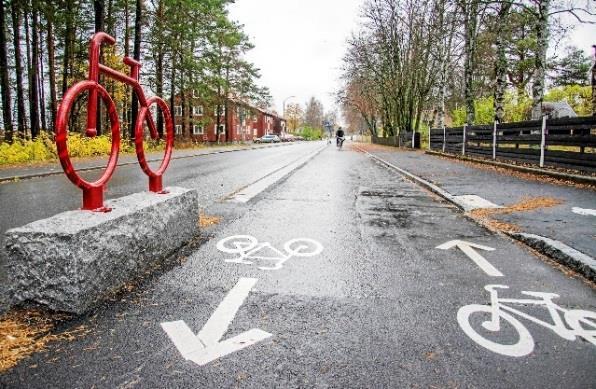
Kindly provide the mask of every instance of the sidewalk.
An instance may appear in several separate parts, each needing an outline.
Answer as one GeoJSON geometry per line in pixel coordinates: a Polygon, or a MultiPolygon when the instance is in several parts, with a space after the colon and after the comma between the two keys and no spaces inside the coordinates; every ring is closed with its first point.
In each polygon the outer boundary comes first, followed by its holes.
{"type": "MultiPolygon", "coordinates": [[[[56,174],[63,174],[63,170],[58,160],[32,165],[23,165],[16,167],[8,166],[4,167],[0,167],[0,183],[4,181],[11,181],[17,179],[23,179],[56,174]]],[[[270,145],[241,144],[230,146],[209,146],[204,148],[194,149],[174,149],[172,159],[188,158],[196,156],[227,152],[256,149],[261,148],[276,147],[284,145],[290,145],[293,143],[279,143],[270,145]]],[[[107,162],[109,156],[99,156],[101,157],[77,158],[73,158],[73,163],[78,171],[83,170],[93,170],[99,168],[103,169],[107,162]]],[[[136,154],[120,154],[118,160],[118,166],[133,164],[138,164],[136,154]]],[[[163,156],[163,152],[146,153],[148,161],[160,161],[163,156]]]]}
{"type": "MultiPolygon", "coordinates": [[[[531,177],[531,175],[489,166],[458,161],[426,154],[422,151],[411,151],[370,144],[357,145],[371,154],[435,185],[453,197],[452,201],[474,218],[492,227],[513,235],[521,233],[517,238],[524,241],[522,234],[531,234],[557,241],[586,255],[582,258],[593,265],[596,254],[596,193],[593,187],[585,185],[569,185],[557,184],[555,180],[531,177]],[[503,208],[491,209],[495,205],[503,208]]],[[[532,247],[541,245],[528,242],[532,247]]],[[[545,253],[551,255],[546,248],[545,253]]]]}

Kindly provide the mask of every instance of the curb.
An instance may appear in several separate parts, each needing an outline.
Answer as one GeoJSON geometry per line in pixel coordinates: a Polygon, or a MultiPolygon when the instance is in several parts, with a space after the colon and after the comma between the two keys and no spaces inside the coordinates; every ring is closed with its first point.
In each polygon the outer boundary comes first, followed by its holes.
{"type": "Polygon", "coordinates": [[[445,157],[489,165],[510,169],[522,172],[547,176],[559,179],[567,180],[590,185],[596,185],[596,177],[587,176],[540,169],[512,164],[508,163],[477,158],[429,150],[425,150],[426,154],[445,157]]]}
{"type": "Polygon", "coordinates": [[[546,255],[560,263],[574,270],[583,275],[591,281],[596,282],[596,260],[570,247],[559,241],[533,234],[523,233],[508,233],[508,235],[520,241],[546,255]]]}
{"type": "MultiPolygon", "coordinates": [[[[259,147],[235,148],[237,149],[210,151],[212,152],[194,154],[181,156],[174,156],[170,159],[172,160],[191,158],[212,155],[241,151],[248,151],[271,148],[275,147],[290,146],[296,143],[282,143],[259,147]]],[[[21,180],[51,176],[64,174],[64,172],[61,168],[60,170],[20,175],[5,177],[0,177],[0,183],[21,180]]],[[[77,172],[81,172],[105,169],[106,165],[98,165],[89,167],[77,169],[77,172]]],[[[118,163],[117,166],[125,166],[138,164],[137,160],[130,162],[126,162],[118,163]]],[[[157,162],[161,161],[161,158],[155,158],[151,159],[148,159],[147,162],[157,162]]]]}
{"type": "MultiPolygon", "coordinates": [[[[596,261],[589,256],[559,241],[533,234],[520,232],[512,233],[498,231],[522,243],[531,248],[536,250],[557,262],[577,272],[591,281],[596,281],[596,261]]],[[[433,184],[403,169],[398,167],[387,161],[356,146],[357,149],[383,164],[397,171],[413,182],[438,195],[457,207],[461,211],[465,212],[465,207],[455,199],[455,196],[433,184]]],[[[488,228],[482,222],[467,215],[465,216],[486,228],[488,228]]]]}

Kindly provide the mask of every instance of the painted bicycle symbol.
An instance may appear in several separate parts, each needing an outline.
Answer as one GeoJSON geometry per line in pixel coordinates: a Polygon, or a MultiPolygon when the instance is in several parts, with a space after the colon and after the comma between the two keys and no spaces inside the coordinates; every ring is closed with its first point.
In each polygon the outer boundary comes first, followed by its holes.
{"type": "Polygon", "coordinates": [[[274,264],[270,266],[260,266],[259,269],[264,270],[277,270],[281,269],[286,261],[293,257],[311,257],[320,254],[323,249],[322,245],[318,242],[312,239],[304,238],[293,239],[288,241],[284,244],[283,251],[276,248],[268,242],[263,242],[259,243],[255,237],[248,235],[235,235],[220,240],[217,244],[217,249],[225,253],[232,254],[238,254],[238,257],[224,260],[225,262],[236,263],[251,265],[256,261],[270,261],[274,264]]]}
{"type": "Polygon", "coordinates": [[[509,286],[501,285],[486,285],[485,289],[490,292],[491,305],[472,304],[461,307],[458,312],[457,317],[458,322],[463,331],[474,341],[480,345],[496,353],[507,356],[520,357],[530,354],[534,348],[534,341],[529,331],[514,315],[524,318],[551,330],[564,339],[571,340],[581,337],[590,343],[596,346],[596,312],[584,310],[566,310],[552,301],[560,296],[553,293],[522,291],[522,294],[538,298],[539,299],[508,299],[498,298],[497,289],[505,289],[509,286]],[[510,324],[517,333],[518,338],[517,342],[505,344],[489,339],[490,335],[501,331],[501,319],[510,324]],[[539,319],[505,304],[545,306],[552,319],[550,323],[539,319]],[[488,320],[482,321],[479,325],[487,331],[479,331],[472,327],[472,322],[477,323],[479,321],[470,319],[476,314],[489,314],[488,320]]]}

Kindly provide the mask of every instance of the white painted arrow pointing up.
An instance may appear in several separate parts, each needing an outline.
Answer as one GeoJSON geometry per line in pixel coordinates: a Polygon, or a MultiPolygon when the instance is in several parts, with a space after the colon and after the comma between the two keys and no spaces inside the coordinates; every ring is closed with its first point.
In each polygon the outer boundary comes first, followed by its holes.
{"type": "Polygon", "coordinates": [[[192,361],[202,366],[214,360],[247,347],[272,336],[271,334],[259,329],[252,329],[234,337],[220,342],[237,312],[256,283],[258,279],[248,278],[240,278],[238,282],[219,305],[215,311],[196,336],[189,328],[184,321],[165,322],[160,324],[184,358],[192,361]]]}
{"type": "Polygon", "coordinates": [[[436,247],[438,249],[447,250],[457,246],[461,250],[481,268],[484,272],[490,276],[497,277],[501,277],[504,275],[483,257],[479,253],[474,250],[474,248],[487,251],[493,251],[496,249],[489,247],[474,243],[464,241],[460,240],[453,240],[442,244],[436,247]]]}

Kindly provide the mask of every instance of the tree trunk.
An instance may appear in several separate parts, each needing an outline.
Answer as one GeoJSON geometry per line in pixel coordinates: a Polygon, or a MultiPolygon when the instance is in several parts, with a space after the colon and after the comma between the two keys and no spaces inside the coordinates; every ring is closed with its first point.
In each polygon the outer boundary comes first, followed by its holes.
{"type": "Polygon", "coordinates": [[[591,46],[593,47],[595,51],[594,56],[594,62],[591,71],[591,75],[592,97],[592,115],[596,117],[596,45],[591,46]]]}
{"type": "MultiPolygon", "coordinates": [[[[158,26],[156,31],[159,36],[155,37],[157,40],[157,44],[155,60],[156,84],[156,94],[161,97],[163,94],[163,86],[164,52],[164,47],[162,35],[164,32],[162,27],[162,20],[164,16],[164,9],[163,0],[160,0],[157,7],[156,17],[158,26]]],[[[164,130],[163,114],[158,113],[157,118],[157,129],[160,139],[163,138],[164,130]]]]}
{"type": "Polygon", "coordinates": [[[106,28],[106,32],[115,38],[116,38],[115,33],[114,25],[113,6],[113,0],[108,0],[108,4],[106,17],[105,18],[106,28]]]}
{"type": "Polygon", "coordinates": [[[550,0],[540,0],[537,5],[538,9],[535,28],[536,28],[537,50],[535,57],[535,66],[536,70],[532,87],[532,113],[538,112],[540,118],[542,115],[542,104],[544,95],[546,66],[546,57],[548,46],[548,17],[550,2],[550,0]]]}
{"type": "Polygon", "coordinates": [[[48,2],[46,18],[47,24],[47,30],[46,39],[48,58],[48,69],[50,100],[50,104],[51,130],[54,131],[57,107],[56,84],[55,46],[54,45],[54,13],[53,2],[48,2]]]}
{"type": "Polygon", "coordinates": [[[41,128],[45,131],[49,130],[48,129],[46,118],[46,110],[45,87],[44,89],[45,81],[44,75],[43,48],[43,30],[41,24],[41,13],[38,8],[38,15],[40,19],[38,26],[38,34],[39,32],[38,41],[38,64],[39,62],[38,71],[38,77],[37,81],[39,94],[39,109],[41,120],[41,128]]]}
{"type": "Polygon", "coordinates": [[[12,142],[13,138],[12,112],[11,101],[11,95],[8,70],[7,51],[6,37],[5,18],[4,0],[0,0],[0,81],[3,117],[3,122],[5,134],[5,140],[10,143],[12,142]]]}
{"type": "MultiPolygon", "coordinates": [[[[130,36],[129,25],[130,23],[129,0],[124,0],[124,53],[125,57],[128,57],[130,53],[130,36]]],[[[127,86],[125,86],[125,91],[122,112],[123,123],[121,128],[125,128],[130,125],[129,112],[129,94],[130,88],[127,86]]],[[[124,131],[125,135],[128,132],[124,131]]]]}
{"type": "Polygon", "coordinates": [[[68,81],[69,71],[74,55],[75,27],[74,23],[75,5],[75,0],[66,0],[66,17],[65,36],[62,79],[62,95],[65,94],[68,87],[68,81]]]}
{"type": "Polygon", "coordinates": [[[176,125],[175,118],[175,79],[176,75],[175,66],[175,57],[172,53],[171,60],[171,69],[170,92],[170,111],[172,116],[172,120],[174,125],[174,135],[175,133],[175,123],[176,125]]]}
{"type": "Polygon", "coordinates": [[[187,108],[186,105],[187,104],[185,84],[185,73],[182,69],[180,72],[180,104],[182,112],[182,136],[185,137],[187,136],[188,126],[187,108]]]}
{"type": "Polygon", "coordinates": [[[229,77],[229,68],[226,68],[226,87],[224,90],[225,95],[224,98],[224,108],[225,142],[229,143],[231,139],[230,138],[229,118],[228,101],[229,92],[228,90],[228,86],[230,82],[229,77]]]}
{"type": "Polygon", "coordinates": [[[39,104],[37,78],[38,61],[37,38],[37,12],[34,7],[32,11],[31,33],[29,29],[28,16],[29,15],[25,14],[25,26],[27,45],[27,53],[29,88],[29,106],[30,122],[31,138],[34,139],[39,135],[39,104]],[[31,42],[31,47],[29,46],[29,42],[31,42]]]}
{"type": "Polygon", "coordinates": [[[23,79],[23,74],[20,43],[21,19],[21,10],[16,1],[12,1],[11,4],[13,32],[13,40],[15,63],[16,84],[17,100],[17,124],[18,136],[23,139],[25,135],[26,125],[23,79]]]}
{"type": "MultiPolygon", "coordinates": [[[[142,9],[143,7],[142,0],[136,0],[135,30],[134,39],[133,58],[138,61],[140,60],[141,29],[142,27],[142,9]]],[[[136,94],[133,89],[132,94],[130,136],[131,139],[134,139],[135,135],[134,134],[138,110],[138,98],[136,94]]]]}
{"type": "Polygon", "coordinates": [[[476,45],[476,36],[477,22],[478,4],[477,0],[472,0],[464,6],[465,8],[465,48],[464,77],[465,89],[464,93],[466,108],[466,123],[471,126],[475,121],[474,93],[473,90],[473,77],[475,65],[474,61],[474,57],[476,45]]]}
{"type": "Polygon", "coordinates": [[[507,59],[505,49],[504,25],[512,3],[502,2],[498,13],[496,37],[495,42],[497,54],[497,60],[495,64],[495,77],[496,81],[495,88],[494,100],[495,120],[499,123],[503,122],[504,114],[504,96],[507,84],[507,59]]]}
{"type": "MultiPolygon", "coordinates": [[[[95,33],[104,31],[104,26],[105,14],[104,10],[105,8],[104,0],[94,0],[94,15],[95,33]]],[[[97,135],[102,135],[102,100],[101,98],[97,100],[96,121],[96,127],[97,135]]],[[[100,62],[103,57],[102,54],[102,50],[100,47],[100,62]]],[[[100,77],[100,81],[101,81],[101,74],[100,77]]]]}

